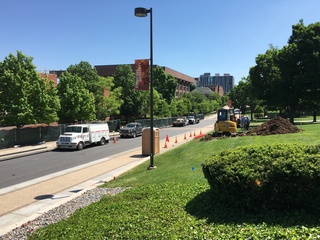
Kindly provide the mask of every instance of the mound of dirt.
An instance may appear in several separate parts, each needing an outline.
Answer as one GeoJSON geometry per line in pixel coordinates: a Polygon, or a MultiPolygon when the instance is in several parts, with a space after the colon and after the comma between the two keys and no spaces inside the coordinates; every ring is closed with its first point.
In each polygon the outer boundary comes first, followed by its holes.
{"type": "MultiPolygon", "coordinates": [[[[302,131],[294,125],[288,120],[284,118],[280,117],[276,117],[266,122],[259,126],[255,127],[253,127],[247,131],[242,133],[238,133],[237,135],[230,135],[233,136],[248,136],[261,135],[265,136],[266,135],[279,134],[296,133],[302,131]]],[[[208,134],[206,135],[199,140],[202,141],[206,141],[215,139],[219,139],[230,136],[228,136],[216,134],[208,134]]]]}
{"type": "Polygon", "coordinates": [[[249,130],[244,134],[247,135],[266,135],[279,134],[296,133],[302,131],[299,129],[288,120],[284,118],[280,117],[276,117],[266,122],[259,126],[253,128],[249,130]]]}

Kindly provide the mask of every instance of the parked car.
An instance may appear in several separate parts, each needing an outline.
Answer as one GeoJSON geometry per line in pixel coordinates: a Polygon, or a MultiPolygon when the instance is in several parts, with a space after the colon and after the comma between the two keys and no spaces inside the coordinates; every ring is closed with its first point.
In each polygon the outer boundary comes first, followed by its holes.
{"type": "Polygon", "coordinates": [[[137,136],[142,135],[142,125],[139,123],[133,122],[135,123],[129,123],[122,128],[120,130],[120,137],[133,137],[133,138],[137,136]]]}
{"type": "Polygon", "coordinates": [[[182,127],[190,124],[189,123],[189,122],[187,118],[185,117],[179,117],[181,118],[177,118],[172,124],[173,127],[182,127]]]}
{"type": "Polygon", "coordinates": [[[196,122],[195,117],[193,116],[188,116],[189,125],[190,124],[195,124],[196,122]]]}

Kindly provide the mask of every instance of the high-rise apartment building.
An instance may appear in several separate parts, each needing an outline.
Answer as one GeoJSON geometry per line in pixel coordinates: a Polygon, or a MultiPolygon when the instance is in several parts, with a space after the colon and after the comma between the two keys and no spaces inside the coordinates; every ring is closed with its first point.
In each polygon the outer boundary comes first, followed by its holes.
{"type": "Polygon", "coordinates": [[[228,74],[225,73],[222,77],[218,73],[213,76],[212,77],[210,73],[205,73],[199,77],[197,84],[198,87],[208,87],[213,91],[218,91],[215,89],[219,89],[219,92],[221,92],[221,90],[226,94],[231,91],[231,90],[234,86],[234,78],[232,75],[228,74]]]}

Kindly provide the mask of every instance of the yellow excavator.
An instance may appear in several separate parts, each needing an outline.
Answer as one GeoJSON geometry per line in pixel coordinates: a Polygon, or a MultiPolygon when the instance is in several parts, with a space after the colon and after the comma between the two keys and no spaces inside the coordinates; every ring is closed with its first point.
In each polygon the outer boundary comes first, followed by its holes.
{"type": "Polygon", "coordinates": [[[237,119],[234,112],[234,109],[227,106],[225,106],[217,111],[217,120],[214,126],[216,136],[217,135],[232,135],[236,134],[237,130],[237,119]]]}

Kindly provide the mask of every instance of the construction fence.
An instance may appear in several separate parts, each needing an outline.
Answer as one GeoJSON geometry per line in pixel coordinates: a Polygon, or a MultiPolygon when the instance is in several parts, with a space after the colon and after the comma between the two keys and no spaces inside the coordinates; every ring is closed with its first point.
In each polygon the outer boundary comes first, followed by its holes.
{"type": "MultiPolygon", "coordinates": [[[[66,128],[67,124],[60,124],[55,126],[43,126],[29,125],[22,128],[8,127],[0,128],[0,149],[10,148],[15,146],[19,146],[34,145],[41,144],[45,142],[54,141],[58,140],[59,136],[64,133],[66,128]]],[[[154,128],[161,128],[171,126],[173,121],[175,121],[178,117],[171,117],[173,118],[168,118],[154,119],[154,128]]],[[[114,132],[118,132],[120,128],[121,122],[120,120],[108,120],[109,129],[110,133],[114,132]]],[[[134,121],[141,123],[143,127],[150,127],[150,119],[138,119],[134,121]]],[[[204,114],[198,114],[194,116],[200,119],[204,119],[204,114]]]]}
{"type": "MultiPolygon", "coordinates": [[[[29,125],[22,128],[13,128],[15,127],[1,128],[0,131],[0,149],[10,148],[16,146],[35,145],[40,144],[44,142],[54,141],[58,140],[59,136],[64,133],[66,128],[67,124],[61,124],[54,126],[35,126],[29,125]]],[[[108,122],[110,132],[116,132],[120,127],[120,120],[114,120],[108,122]]]]}

